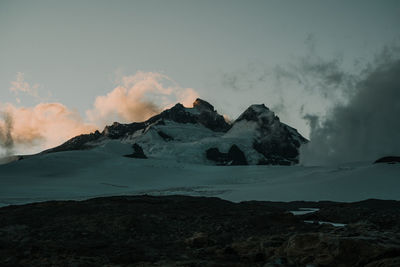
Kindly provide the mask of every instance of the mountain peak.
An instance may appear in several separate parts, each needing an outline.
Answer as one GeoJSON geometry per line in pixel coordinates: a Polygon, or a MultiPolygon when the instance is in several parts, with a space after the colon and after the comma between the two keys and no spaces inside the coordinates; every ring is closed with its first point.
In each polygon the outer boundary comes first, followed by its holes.
{"type": "Polygon", "coordinates": [[[187,108],[179,103],[143,122],[134,122],[127,124],[115,122],[111,125],[105,127],[103,131],[79,136],[73,138],[59,146],[44,152],[44,153],[71,150],[80,150],[94,148],[108,143],[112,140],[119,140],[124,143],[138,144],[149,158],[173,158],[194,163],[215,161],[215,164],[235,165],[235,154],[239,156],[241,164],[257,164],[290,165],[298,163],[298,153],[300,145],[307,142],[296,130],[279,121],[278,117],[264,104],[252,105],[244,111],[238,119],[232,124],[227,123],[223,117],[214,108],[211,104],[204,100],[197,98],[193,104],[193,108],[187,108]],[[205,157],[210,149],[215,152],[215,157],[205,157]],[[232,146],[234,151],[227,150],[232,146]]]}
{"type": "Polygon", "coordinates": [[[256,121],[268,119],[270,121],[276,120],[279,121],[279,118],[275,115],[276,114],[263,104],[253,104],[248,108],[240,115],[236,121],[246,120],[249,121],[253,121],[258,122],[256,121]]]}
{"type": "Polygon", "coordinates": [[[198,98],[194,101],[193,106],[193,108],[195,108],[199,110],[207,110],[214,111],[214,107],[208,102],[199,98],[198,98]]]}

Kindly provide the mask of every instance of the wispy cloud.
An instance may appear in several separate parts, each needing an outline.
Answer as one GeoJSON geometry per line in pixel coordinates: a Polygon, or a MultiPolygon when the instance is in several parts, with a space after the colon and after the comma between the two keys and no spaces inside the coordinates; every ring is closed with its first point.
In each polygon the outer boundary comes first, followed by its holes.
{"type": "Polygon", "coordinates": [[[11,85],[9,89],[12,92],[17,95],[21,93],[23,93],[31,96],[37,98],[39,98],[38,90],[40,86],[40,84],[36,83],[32,85],[25,80],[24,73],[20,72],[19,71],[16,75],[15,81],[11,81],[11,85]]]}

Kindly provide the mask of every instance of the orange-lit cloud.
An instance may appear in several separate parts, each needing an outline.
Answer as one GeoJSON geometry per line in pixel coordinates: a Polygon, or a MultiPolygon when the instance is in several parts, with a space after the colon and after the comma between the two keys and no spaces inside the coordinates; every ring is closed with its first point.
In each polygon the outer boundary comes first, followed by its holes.
{"type": "MultiPolygon", "coordinates": [[[[97,129],[101,130],[107,125],[115,121],[123,123],[142,121],[179,102],[186,106],[191,106],[193,102],[198,96],[195,90],[188,88],[183,88],[174,81],[164,74],[149,72],[139,72],[134,75],[122,77],[118,86],[106,95],[96,97],[93,108],[86,112],[87,118],[83,119],[77,111],[72,110],[60,103],[42,103],[32,107],[18,107],[10,103],[4,104],[0,103],[0,154],[5,151],[9,154],[14,153],[33,153],[56,146],[79,134],[90,133],[97,129]]],[[[11,83],[10,91],[17,93],[22,92],[37,98],[38,96],[37,89],[39,85],[31,85],[25,81],[22,73],[18,73],[15,81],[11,83]]]]}
{"type": "Polygon", "coordinates": [[[92,124],[84,123],[78,112],[69,109],[60,103],[42,103],[32,108],[16,107],[10,104],[1,107],[3,114],[7,114],[7,119],[0,120],[0,132],[10,134],[9,139],[4,139],[5,135],[1,138],[3,142],[8,141],[13,143],[16,152],[23,151],[27,153],[56,146],[77,135],[94,131],[95,127],[92,124]]]}
{"type": "Polygon", "coordinates": [[[90,121],[102,126],[109,124],[115,121],[122,122],[126,122],[143,121],[156,114],[162,110],[179,102],[186,106],[191,106],[193,102],[199,95],[191,88],[182,88],[174,81],[164,74],[149,72],[139,72],[134,75],[123,77],[120,82],[122,84],[106,95],[97,97],[95,101],[93,109],[87,111],[87,115],[90,121]]]}

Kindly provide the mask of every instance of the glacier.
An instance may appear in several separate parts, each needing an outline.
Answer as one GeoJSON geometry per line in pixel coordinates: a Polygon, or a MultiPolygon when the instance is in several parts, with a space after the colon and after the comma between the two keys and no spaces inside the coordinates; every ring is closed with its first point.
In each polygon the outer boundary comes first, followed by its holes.
{"type": "Polygon", "coordinates": [[[400,164],[373,164],[369,162],[352,163],[335,166],[271,166],[267,165],[229,166],[219,166],[198,164],[162,159],[138,159],[122,157],[131,151],[131,145],[114,140],[90,150],[76,151],[66,151],[55,153],[40,154],[0,166],[0,205],[3,206],[50,200],[78,200],[101,196],[122,195],[165,195],[180,194],[196,196],[214,196],[237,202],[248,200],[283,201],[306,200],[358,201],[371,198],[400,200],[400,164]]]}

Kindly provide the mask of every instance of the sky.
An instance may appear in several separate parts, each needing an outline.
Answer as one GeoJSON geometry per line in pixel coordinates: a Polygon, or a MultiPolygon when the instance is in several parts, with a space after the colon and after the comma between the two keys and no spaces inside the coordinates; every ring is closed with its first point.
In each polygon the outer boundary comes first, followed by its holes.
{"type": "Polygon", "coordinates": [[[256,1],[215,0],[211,1],[170,0],[166,1],[14,1],[0,0],[0,109],[2,117],[0,125],[3,151],[10,143],[19,144],[13,153],[30,153],[59,144],[72,136],[102,128],[116,120],[123,122],[142,120],[179,101],[188,106],[197,96],[207,100],[222,114],[234,119],[251,104],[265,103],[286,123],[296,128],[309,139],[315,133],[310,117],[328,118],[338,105],[352,103],[353,94],[348,92],[366,78],[365,71],[387,47],[396,47],[400,39],[400,1],[375,1],[362,0],[346,1],[256,1]]]}

